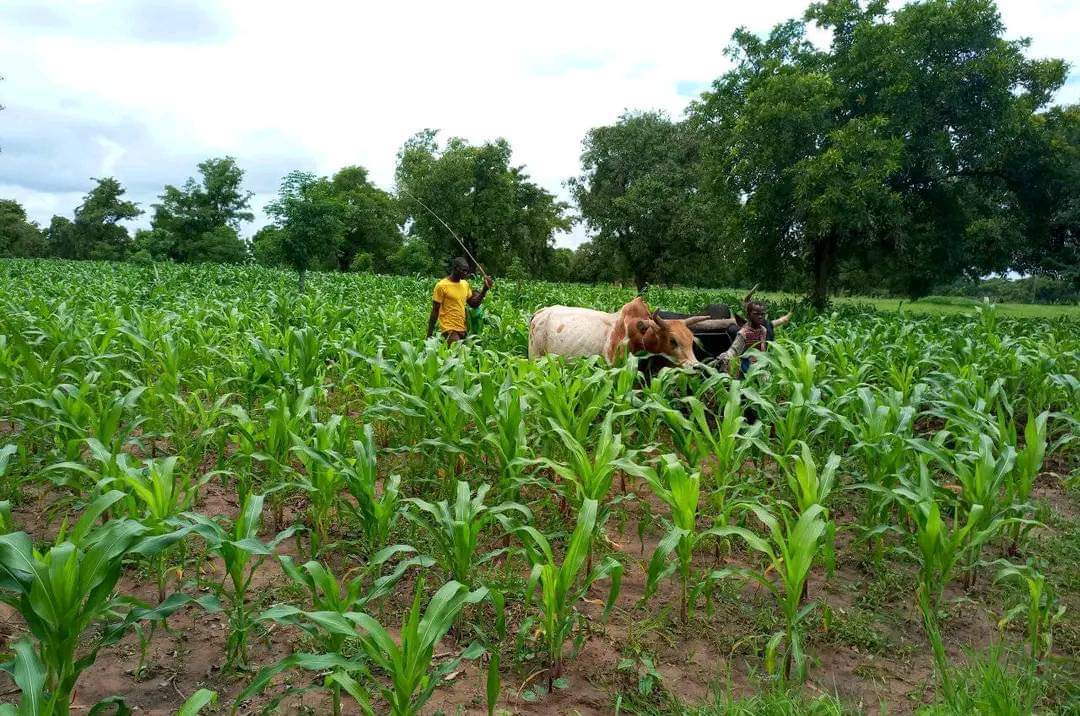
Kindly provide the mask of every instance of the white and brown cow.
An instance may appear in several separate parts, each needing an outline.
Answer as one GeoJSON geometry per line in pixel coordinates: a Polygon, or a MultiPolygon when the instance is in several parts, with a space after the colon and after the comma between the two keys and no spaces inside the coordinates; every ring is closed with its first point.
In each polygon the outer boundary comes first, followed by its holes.
{"type": "Polygon", "coordinates": [[[560,355],[568,358],[601,355],[611,363],[624,351],[635,352],[643,351],[666,356],[675,364],[690,367],[698,364],[693,348],[693,335],[688,328],[701,320],[708,320],[709,316],[696,316],[685,319],[663,319],[655,312],[651,313],[641,298],[637,297],[613,314],[580,307],[554,306],[542,309],[532,316],[529,326],[529,356],[534,359],[544,355],[560,355]]]}

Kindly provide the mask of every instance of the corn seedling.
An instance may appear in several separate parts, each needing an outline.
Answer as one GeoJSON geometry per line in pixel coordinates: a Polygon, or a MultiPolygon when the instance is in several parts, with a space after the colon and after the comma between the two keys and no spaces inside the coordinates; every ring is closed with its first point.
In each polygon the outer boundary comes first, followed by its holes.
{"type": "Polygon", "coordinates": [[[775,599],[784,619],[784,629],[771,636],[766,648],[766,668],[770,673],[777,674],[785,681],[791,679],[793,664],[796,680],[800,682],[806,678],[807,660],[804,648],[802,624],[816,605],[815,601],[804,603],[805,585],[814,562],[822,549],[827,528],[824,509],[818,504],[813,504],[793,521],[782,511],[779,519],[760,505],[749,505],[750,509],[768,530],[768,537],[764,538],[742,527],[730,526],[715,528],[715,535],[739,537],[749,548],[766,557],[767,566],[765,570],[737,567],[730,567],[715,571],[707,578],[712,581],[733,577],[755,581],[763,586],[775,599]],[[781,643],[787,646],[783,670],[779,672],[776,667],[776,656],[781,643]],[[777,575],[775,582],[770,576],[770,572],[777,575]]]}
{"type": "MultiPolygon", "coordinates": [[[[33,639],[17,642],[15,660],[7,666],[14,672],[27,713],[67,716],[80,674],[94,663],[101,649],[115,643],[142,621],[160,621],[193,599],[179,593],[152,608],[133,599],[114,595],[127,556],[152,555],[182,536],[182,532],[154,538],[146,538],[147,529],[137,521],[119,518],[95,529],[96,520],[112,505],[125,496],[114,490],[93,501],[70,530],[62,525],[53,545],[44,553],[34,549],[26,532],[9,532],[0,536],[0,599],[22,616],[33,639]]],[[[10,506],[1,503],[0,516],[4,529],[12,528],[10,506]]]]}
{"type": "Polygon", "coordinates": [[[598,503],[594,500],[586,498],[580,507],[574,531],[571,535],[561,564],[556,562],[550,543],[545,536],[531,526],[519,527],[517,533],[524,541],[527,556],[532,566],[526,592],[526,609],[532,608],[539,592],[538,617],[526,619],[521,628],[522,635],[528,633],[536,626],[542,636],[547,654],[547,674],[549,691],[555,679],[562,675],[565,643],[574,635],[575,627],[582,618],[575,606],[584,598],[593,584],[606,578],[611,580],[603,617],[611,612],[620,590],[623,565],[610,556],[589,573],[581,574],[590,548],[597,519],[598,503]]]}
{"type": "Polygon", "coordinates": [[[198,513],[187,513],[194,529],[206,542],[209,553],[222,559],[225,571],[222,580],[208,584],[228,610],[230,631],[226,651],[226,668],[247,666],[247,643],[253,620],[253,607],[246,602],[255,571],[264,560],[273,553],[279,543],[293,534],[296,529],[291,527],[279,533],[267,544],[257,538],[261,526],[264,496],[252,494],[242,503],[239,515],[227,529],[216,521],[198,513]]]}
{"type": "Polygon", "coordinates": [[[453,580],[472,587],[476,581],[475,568],[504,553],[506,549],[494,550],[482,555],[478,553],[480,538],[493,522],[498,522],[506,534],[514,530],[514,517],[527,522],[531,520],[531,512],[521,504],[510,502],[491,507],[483,503],[490,486],[482,484],[473,495],[467,482],[457,481],[456,497],[452,505],[446,501],[431,503],[417,498],[406,500],[415,509],[404,512],[406,517],[426,531],[434,540],[437,561],[453,580]]]}

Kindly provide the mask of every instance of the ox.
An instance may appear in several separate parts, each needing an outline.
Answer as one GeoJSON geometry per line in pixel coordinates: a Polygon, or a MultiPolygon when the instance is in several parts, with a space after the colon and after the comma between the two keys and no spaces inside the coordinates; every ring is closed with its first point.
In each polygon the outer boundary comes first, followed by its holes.
{"type": "Polygon", "coordinates": [[[552,306],[540,310],[531,318],[529,326],[529,357],[534,359],[547,354],[569,357],[600,355],[612,363],[623,351],[636,352],[642,351],[665,356],[675,364],[690,367],[699,364],[694,352],[694,337],[689,328],[697,322],[708,320],[710,316],[696,316],[685,319],[664,319],[656,312],[651,313],[641,298],[637,297],[613,314],[580,307],[552,306]]]}

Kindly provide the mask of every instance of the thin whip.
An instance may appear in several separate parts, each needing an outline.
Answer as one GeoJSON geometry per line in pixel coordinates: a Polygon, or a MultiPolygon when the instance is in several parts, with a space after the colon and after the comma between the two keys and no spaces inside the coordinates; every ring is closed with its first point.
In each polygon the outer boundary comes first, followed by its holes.
{"type": "Polygon", "coordinates": [[[447,229],[459,244],[467,255],[485,278],[490,278],[479,262],[468,249],[465,244],[452,229],[438,214],[410,192],[402,187],[398,190],[407,195],[415,201],[426,210],[447,229]]]}

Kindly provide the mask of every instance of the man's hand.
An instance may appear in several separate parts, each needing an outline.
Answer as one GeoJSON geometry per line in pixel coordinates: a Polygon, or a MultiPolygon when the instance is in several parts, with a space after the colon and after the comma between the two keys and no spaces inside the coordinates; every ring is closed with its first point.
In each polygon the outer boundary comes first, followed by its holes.
{"type": "Polygon", "coordinates": [[[489,276],[485,275],[484,280],[484,286],[485,290],[489,290],[493,285],[493,279],[489,276]]]}

